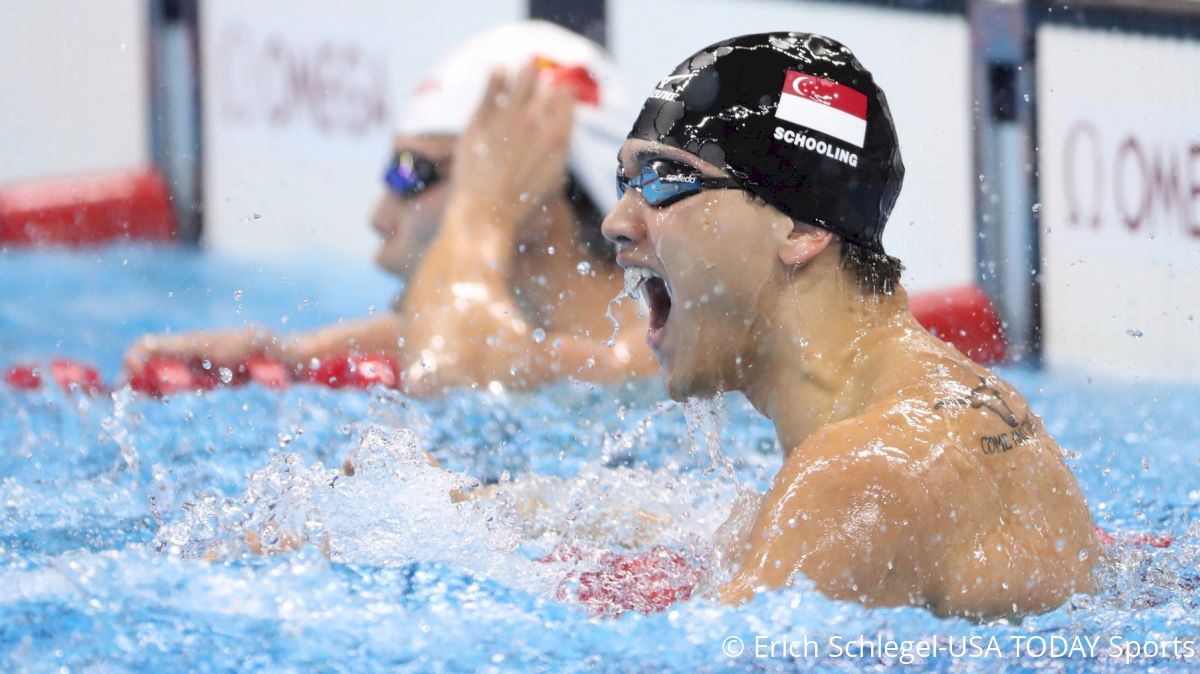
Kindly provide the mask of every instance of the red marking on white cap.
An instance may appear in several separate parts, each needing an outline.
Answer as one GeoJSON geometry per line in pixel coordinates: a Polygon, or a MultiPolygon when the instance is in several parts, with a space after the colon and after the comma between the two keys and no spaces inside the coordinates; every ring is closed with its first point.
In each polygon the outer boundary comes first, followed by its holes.
{"type": "Polygon", "coordinates": [[[533,57],[533,64],[539,72],[540,77],[545,81],[563,85],[571,88],[577,101],[583,104],[593,106],[599,105],[599,85],[588,69],[582,65],[566,65],[547,57],[538,55],[533,57]]]}

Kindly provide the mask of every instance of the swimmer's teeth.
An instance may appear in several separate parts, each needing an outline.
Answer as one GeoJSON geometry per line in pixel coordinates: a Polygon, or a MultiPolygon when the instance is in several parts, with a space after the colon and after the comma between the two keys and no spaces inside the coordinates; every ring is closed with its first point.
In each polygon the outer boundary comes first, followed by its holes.
{"type": "Polygon", "coordinates": [[[641,299],[641,286],[652,276],[648,269],[637,267],[631,267],[625,269],[624,279],[625,293],[629,296],[635,299],[641,299]]]}

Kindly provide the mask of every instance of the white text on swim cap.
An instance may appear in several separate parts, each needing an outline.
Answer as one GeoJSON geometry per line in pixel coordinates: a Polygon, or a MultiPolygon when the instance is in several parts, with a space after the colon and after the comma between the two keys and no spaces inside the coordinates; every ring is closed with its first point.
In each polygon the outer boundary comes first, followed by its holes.
{"type": "Polygon", "coordinates": [[[823,140],[818,140],[803,133],[777,126],[774,132],[774,138],[803,149],[815,152],[824,156],[844,163],[852,167],[857,167],[858,161],[858,155],[850,151],[823,140]]]}

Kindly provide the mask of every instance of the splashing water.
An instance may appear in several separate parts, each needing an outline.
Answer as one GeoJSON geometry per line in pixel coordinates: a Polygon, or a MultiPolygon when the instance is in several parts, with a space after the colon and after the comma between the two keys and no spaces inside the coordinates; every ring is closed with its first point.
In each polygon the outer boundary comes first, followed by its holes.
{"type": "Polygon", "coordinates": [[[120,451],[120,456],[128,470],[135,475],[139,465],[139,455],[130,428],[131,421],[128,417],[128,410],[134,394],[130,386],[124,386],[112,393],[113,406],[111,415],[102,420],[101,427],[118,446],[120,451]]]}
{"type": "Polygon", "coordinates": [[[648,306],[644,297],[640,291],[642,285],[648,277],[647,271],[636,268],[629,268],[624,271],[624,284],[622,290],[610,300],[606,307],[606,317],[613,326],[613,331],[609,339],[604,342],[606,346],[611,347],[615,346],[617,336],[621,327],[613,311],[614,307],[619,305],[627,298],[637,301],[639,316],[644,317],[648,312],[648,306]]]}
{"type": "MultiPolygon", "coordinates": [[[[1064,448],[1097,523],[1119,540],[1149,531],[1175,538],[1165,550],[1124,542],[1109,548],[1096,593],[1025,621],[981,624],[938,619],[922,608],[874,609],[827,599],[801,582],[733,608],[708,599],[727,573],[723,550],[735,548],[782,460],[772,427],[738,396],[726,397],[719,446],[745,490],[736,495],[724,469],[708,455],[704,429],[689,439],[689,410],[664,400],[658,383],[605,387],[566,384],[535,393],[454,392],[445,399],[410,401],[398,395],[299,386],[280,393],[249,387],[165,400],[92,398],[89,407],[55,387],[31,394],[0,388],[0,490],[5,511],[0,532],[0,657],[13,671],[103,668],[123,671],[310,670],[591,672],[886,671],[896,663],[886,658],[757,659],[722,655],[722,639],[760,634],[900,640],[947,636],[1009,639],[1033,634],[1152,640],[1200,635],[1200,491],[1197,487],[1200,388],[1009,370],[1002,374],[1024,392],[1064,448]],[[688,600],[655,615],[596,620],[586,608],[557,596],[566,575],[593,570],[590,559],[538,562],[547,553],[573,544],[632,554],[653,542],[708,562],[709,576],[688,600]],[[246,532],[269,522],[284,523],[312,541],[287,555],[247,555],[246,532]],[[485,482],[475,502],[453,503],[446,490],[474,481],[485,482]],[[364,473],[346,479],[333,468],[349,453],[364,473]],[[543,497],[540,510],[521,510],[524,494],[543,497]],[[453,472],[437,471],[419,452],[427,451],[453,472]],[[276,447],[280,433],[292,437],[284,453],[276,447]]],[[[174,251],[7,252],[14,284],[0,284],[0,339],[22,358],[46,360],[61,341],[61,353],[97,361],[112,379],[119,365],[119,345],[160,323],[186,329],[247,320],[274,321],[302,295],[322,300],[315,312],[294,317],[299,330],[359,309],[319,265],[285,270],[228,269],[212,258],[174,251]],[[228,297],[247,280],[245,316],[235,316],[228,297]],[[147,275],[176,289],[173,301],[142,287],[147,275]]],[[[1014,656],[1010,647],[1002,658],[925,660],[919,668],[948,672],[1134,671],[1193,672],[1196,659],[1038,659],[1014,656]]],[[[382,297],[394,288],[380,279],[370,291],[382,297]]]]}
{"type": "Polygon", "coordinates": [[[736,495],[737,483],[714,482],[706,477],[716,465],[728,465],[719,447],[724,408],[719,401],[694,401],[684,408],[695,456],[706,455],[710,464],[698,473],[681,475],[677,465],[654,469],[611,466],[612,454],[639,437],[637,432],[610,442],[602,459],[584,464],[576,476],[530,475],[483,488],[471,477],[434,466],[426,456],[428,420],[395,391],[380,391],[371,405],[370,421],[361,427],[360,440],[346,459],[353,467],[352,478],[317,462],[305,467],[296,453],[280,453],[249,476],[247,490],[236,500],[209,494],[184,502],[182,521],[161,524],[154,547],[185,557],[237,559],[249,551],[288,552],[305,544],[321,547],[334,562],[392,568],[416,562],[439,562],[523,591],[545,596],[553,594],[568,575],[596,564],[600,554],[610,550],[637,550],[656,545],[681,549],[703,564],[711,553],[710,544],[736,495]],[[573,550],[571,558],[554,559],[563,550],[573,550]],[[469,494],[460,502],[452,494],[469,494]]]}
{"type": "Polygon", "coordinates": [[[722,450],[722,429],[727,423],[723,398],[718,395],[708,399],[690,398],[684,406],[684,413],[687,420],[688,434],[695,452],[702,449],[707,456],[708,463],[704,470],[705,475],[720,469],[730,479],[735,489],[739,486],[735,469],[722,450]]]}

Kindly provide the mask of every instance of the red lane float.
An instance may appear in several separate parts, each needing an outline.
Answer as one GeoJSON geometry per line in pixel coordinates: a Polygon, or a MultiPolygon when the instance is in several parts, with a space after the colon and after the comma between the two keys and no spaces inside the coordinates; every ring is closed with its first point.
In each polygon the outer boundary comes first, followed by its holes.
{"type": "Polygon", "coordinates": [[[128,383],[133,390],[150,395],[157,396],[171,395],[181,392],[212,390],[220,383],[216,371],[206,370],[198,363],[188,363],[181,359],[162,357],[153,357],[148,359],[140,370],[131,372],[128,383]]]}
{"type": "MultiPolygon", "coordinates": [[[[78,390],[90,394],[104,390],[98,371],[95,367],[66,359],[55,359],[50,362],[49,372],[50,378],[66,391],[78,390]]],[[[38,365],[26,365],[11,366],[5,374],[5,382],[13,388],[23,390],[39,390],[42,384],[43,370],[38,365]]]]}
{"type": "Polygon", "coordinates": [[[51,363],[51,377],[65,390],[79,390],[88,394],[93,394],[106,389],[101,381],[98,369],[93,366],[66,359],[53,359],[51,363]]]}
{"type": "Polygon", "coordinates": [[[36,366],[26,365],[16,365],[9,368],[5,375],[5,381],[10,387],[20,390],[38,390],[41,386],[41,379],[40,372],[36,366]]]}
{"type": "MultiPolygon", "coordinates": [[[[660,545],[636,554],[604,553],[595,570],[571,573],[560,584],[556,594],[560,601],[574,599],[586,606],[592,615],[598,617],[614,617],[631,610],[646,614],[661,612],[675,603],[688,600],[704,575],[704,569],[694,565],[684,556],[666,547],[660,545]]],[[[542,561],[565,561],[573,558],[569,556],[554,555],[542,561]]]]}
{"type": "MultiPolygon", "coordinates": [[[[284,364],[266,358],[256,357],[224,375],[228,381],[222,381],[222,373],[216,368],[205,368],[200,361],[191,362],[171,357],[153,357],[139,369],[130,373],[128,383],[134,391],[158,397],[180,393],[208,391],[221,386],[239,386],[252,382],[269,389],[282,389],[293,383],[314,383],[336,388],[366,388],[377,386],[404,388],[400,369],[390,357],[378,353],[326,358],[313,368],[306,368],[297,373],[290,372],[284,364]]],[[[49,368],[26,364],[12,366],[4,371],[4,382],[12,388],[20,390],[40,390],[46,373],[66,391],[78,390],[90,394],[106,390],[95,367],[65,359],[57,359],[50,362],[49,368]]]]}
{"type": "Polygon", "coordinates": [[[282,363],[261,357],[255,357],[247,361],[245,365],[245,372],[249,379],[263,387],[276,390],[286,388],[291,380],[288,370],[282,363]]]}
{"type": "Polygon", "coordinates": [[[960,351],[980,364],[987,365],[1002,362],[1006,357],[1007,343],[998,314],[988,296],[975,285],[909,294],[910,307],[918,322],[933,334],[955,346],[960,351]]]}
{"type": "Polygon", "coordinates": [[[0,186],[0,244],[39,246],[47,245],[82,246],[122,239],[153,241],[168,241],[175,237],[176,227],[168,189],[163,177],[156,170],[120,171],[0,186]]]}
{"type": "Polygon", "coordinates": [[[359,355],[347,358],[332,358],[324,360],[315,368],[310,368],[307,372],[307,381],[324,385],[334,388],[350,387],[355,388],[365,388],[375,385],[396,388],[400,383],[399,371],[392,359],[384,355],[359,355]]]}
{"type": "Polygon", "coordinates": [[[134,390],[151,395],[159,396],[191,391],[206,391],[221,386],[237,386],[253,382],[270,389],[282,389],[294,382],[307,382],[335,388],[367,388],[377,385],[402,389],[402,380],[399,368],[390,357],[380,354],[360,354],[351,356],[340,356],[323,359],[316,366],[297,373],[290,372],[284,364],[262,357],[253,358],[227,374],[228,381],[224,382],[216,368],[204,368],[200,362],[189,362],[175,358],[153,358],[147,361],[141,370],[131,373],[129,384],[134,390]]]}
{"type": "Polygon", "coordinates": [[[1173,541],[1172,537],[1164,535],[1145,533],[1126,534],[1119,538],[1094,525],[1093,529],[1098,539],[1105,545],[1112,546],[1118,543],[1137,546],[1145,546],[1163,549],[1170,547],[1173,541]]]}

